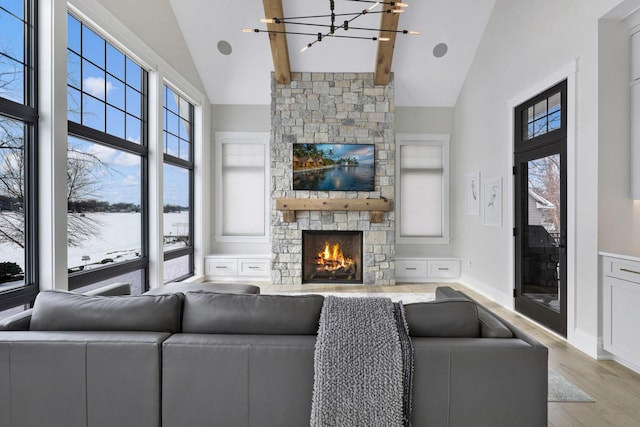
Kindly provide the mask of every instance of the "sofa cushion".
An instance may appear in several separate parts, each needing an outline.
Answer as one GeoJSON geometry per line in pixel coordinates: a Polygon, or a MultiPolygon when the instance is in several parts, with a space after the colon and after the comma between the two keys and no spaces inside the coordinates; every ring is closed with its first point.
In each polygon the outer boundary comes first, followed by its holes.
{"type": "Polygon", "coordinates": [[[260,294],[260,289],[258,286],[246,284],[234,283],[193,283],[173,282],[150,290],[145,293],[147,295],[159,295],[175,293],[200,292],[230,293],[233,294],[260,294]]]}
{"type": "Polygon", "coordinates": [[[449,299],[445,300],[406,304],[405,309],[406,319],[410,336],[417,337],[480,337],[480,326],[478,316],[478,310],[475,302],[464,299],[449,299]]]}
{"type": "Polygon", "coordinates": [[[183,333],[244,334],[303,335],[316,335],[318,330],[320,313],[323,305],[324,297],[319,295],[304,295],[288,296],[278,295],[220,294],[205,292],[188,292],[185,296],[182,329],[183,333]]]}
{"type": "Polygon", "coordinates": [[[138,331],[161,332],[179,332],[180,328],[181,308],[181,295],[137,296],[90,296],[61,291],[41,291],[36,298],[29,330],[88,331],[138,331]]]}

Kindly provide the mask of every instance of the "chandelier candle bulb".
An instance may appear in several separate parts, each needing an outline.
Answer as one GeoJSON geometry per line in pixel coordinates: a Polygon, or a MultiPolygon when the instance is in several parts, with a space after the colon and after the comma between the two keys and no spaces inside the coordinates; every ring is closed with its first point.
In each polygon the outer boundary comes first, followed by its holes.
{"type": "Polygon", "coordinates": [[[373,4],[373,5],[366,9],[367,13],[368,12],[372,10],[380,4],[381,3],[377,2],[373,4]]]}

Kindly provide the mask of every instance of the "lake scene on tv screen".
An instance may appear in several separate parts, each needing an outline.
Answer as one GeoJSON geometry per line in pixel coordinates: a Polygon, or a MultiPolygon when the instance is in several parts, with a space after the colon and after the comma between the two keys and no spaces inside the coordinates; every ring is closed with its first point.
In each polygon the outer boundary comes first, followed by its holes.
{"type": "Polygon", "coordinates": [[[293,144],[293,190],[345,191],[373,191],[375,175],[374,155],[375,149],[373,144],[293,144]]]}

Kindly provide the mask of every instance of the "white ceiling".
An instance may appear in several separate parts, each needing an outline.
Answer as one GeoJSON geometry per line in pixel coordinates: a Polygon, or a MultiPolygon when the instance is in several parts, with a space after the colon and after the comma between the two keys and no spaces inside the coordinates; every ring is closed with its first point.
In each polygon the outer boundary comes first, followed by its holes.
{"type": "MultiPolygon", "coordinates": [[[[399,29],[416,30],[422,32],[420,36],[397,35],[392,66],[397,106],[454,106],[496,0],[407,0],[409,6],[399,19],[399,29]],[[437,43],[447,43],[449,50],[443,58],[434,57],[432,51],[437,43]]],[[[270,104],[270,73],[274,70],[268,35],[264,33],[242,33],[241,28],[255,28],[266,29],[266,25],[257,21],[264,16],[262,0],[236,0],[228,3],[208,0],[170,0],[171,6],[212,104],[270,104]],[[233,47],[230,55],[221,55],[216,46],[223,39],[233,47]]],[[[306,44],[313,41],[315,37],[288,35],[290,63],[292,72],[374,72],[377,41],[327,38],[301,54],[300,49],[306,44]]],[[[285,17],[316,15],[329,13],[329,1],[282,0],[285,17]]],[[[370,4],[351,1],[335,0],[335,14],[362,10],[370,4]]],[[[351,26],[379,28],[380,14],[368,14],[352,22],[351,26]]],[[[318,32],[315,27],[290,26],[287,31],[318,32]]],[[[349,35],[363,35],[351,29],[349,35]]],[[[345,18],[336,18],[338,24],[345,18]]],[[[367,37],[376,33],[364,33],[367,37]]]]}

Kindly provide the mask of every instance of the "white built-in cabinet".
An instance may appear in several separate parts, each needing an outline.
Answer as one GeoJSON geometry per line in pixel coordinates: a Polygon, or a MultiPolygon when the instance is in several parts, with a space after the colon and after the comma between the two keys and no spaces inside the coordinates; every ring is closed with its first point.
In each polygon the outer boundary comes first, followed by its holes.
{"type": "Polygon", "coordinates": [[[631,115],[630,119],[631,127],[631,194],[632,199],[636,200],[640,199],[640,28],[635,28],[638,30],[631,35],[631,115]]]}
{"type": "Polygon", "coordinates": [[[601,268],[602,272],[601,282],[602,290],[603,342],[604,349],[613,355],[619,361],[640,373],[640,335],[637,330],[640,323],[640,259],[621,255],[603,253],[601,268]]]}
{"type": "Polygon", "coordinates": [[[248,254],[243,256],[235,255],[211,255],[205,256],[205,280],[210,281],[239,281],[252,282],[269,281],[270,277],[270,256],[259,254],[248,254]]]}
{"type": "Polygon", "coordinates": [[[402,258],[400,257],[395,260],[396,283],[418,283],[439,282],[454,281],[460,278],[460,259],[452,258],[402,258]]]}

